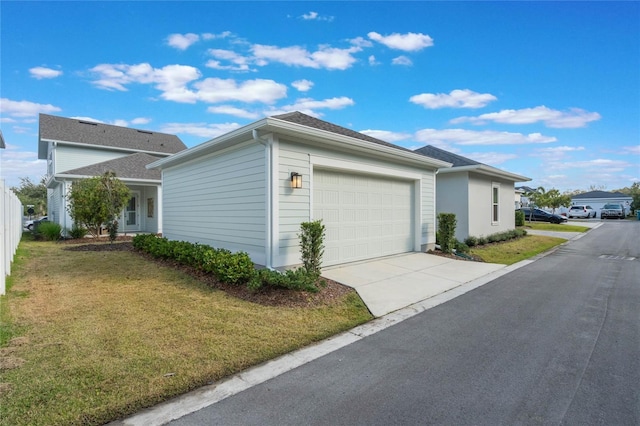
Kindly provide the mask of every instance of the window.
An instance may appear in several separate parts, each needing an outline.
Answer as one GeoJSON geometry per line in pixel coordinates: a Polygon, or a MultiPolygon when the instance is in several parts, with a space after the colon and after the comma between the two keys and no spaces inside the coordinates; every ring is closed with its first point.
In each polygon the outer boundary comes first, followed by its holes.
{"type": "Polygon", "coordinates": [[[495,183],[493,184],[492,185],[492,223],[496,225],[499,221],[499,193],[500,185],[495,183]]]}

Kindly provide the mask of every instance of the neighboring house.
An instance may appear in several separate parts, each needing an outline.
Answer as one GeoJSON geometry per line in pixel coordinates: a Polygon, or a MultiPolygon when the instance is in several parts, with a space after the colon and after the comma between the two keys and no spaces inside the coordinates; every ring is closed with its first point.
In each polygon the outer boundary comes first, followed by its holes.
{"type": "Polygon", "coordinates": [[[114,171],[117,178],[124,182],[130,189],[133,195],[122,213],[119,223],[119,232],[160,232],[162,196],[160,171],[154,170],[147,170],[146,165],[187,148],[182,141],[174,135],[123,127],[76,119],[39,114],[39,139],[38,158],[47,160],[46,184],[48,189],[48,219],[59,224],[67,231],[72,228],[73,222],[67,208],[67,195],[73,182],[80,179],[101,175],[108,171],[114,171]]]}
{"type": "Polygon", "coordinates": [[[630,214],[630,208],[633,198],[629,195],[618,192],[596,191],[592,191],[571,196],[571,205],[590,205],[597,213],[597,217],[600,217],[600,211],[604,206],[605,204],[610,203],[620,204],[624,207],[626,215],[630,214]]]}
{"type": "Polygon", "coordinates": [[[457,221],[455,238],[462,241],[470,236],[486,236],[499,232],[515,229],[515,215],[514,210],[515,182],[531,181],[530,178],[501,170],[429,145],[415,151],[418,153],[450,163],[454,167],[439,170],[437,176],[436,201],[436,213],[455,213],[457,221]]]}
{"type": "Polygon", "coordinates": [[[325,247],[323,265],[332,265],[406,252],[424,251],[435,246],[435,171],[447,167],[448,163],[421,155],[412,151],[298,112],[265,118],[148,166],[163,171],[163,235],[172,240],[184,240],[248,253],[256,264],[277,268],[301,264],[298,234],[302,222],[321,219],[326,227],[325,247]]]}

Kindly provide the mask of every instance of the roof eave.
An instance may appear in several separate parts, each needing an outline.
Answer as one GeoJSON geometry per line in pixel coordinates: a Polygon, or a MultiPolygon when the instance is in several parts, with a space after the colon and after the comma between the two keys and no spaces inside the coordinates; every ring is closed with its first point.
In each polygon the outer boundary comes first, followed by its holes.
{"type": "Polygon", "coordinates": [[[516,174],[502,170],[489,166],[481,164],[476,165],[464,166],[457,167],[453,167],[448,169],[439,170],[439,173],[473,172],[489,176],[497,177],[509,180],[515,182],[522,182],[531,181],[532,179],[528,177],[516,174]]]}

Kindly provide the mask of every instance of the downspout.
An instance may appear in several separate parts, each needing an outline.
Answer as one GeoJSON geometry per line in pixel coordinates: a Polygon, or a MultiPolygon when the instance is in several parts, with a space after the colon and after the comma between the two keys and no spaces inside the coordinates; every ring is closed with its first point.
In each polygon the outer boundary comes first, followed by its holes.
{"type": "Polygon", "coordinates": [[[273,183],[272,180],[272,164],[273,160],[272,145],[272,140],[264,140],[259,137],[257,129],[253,129],[252,134],[253,140],[264,146],[265,150],[266,194],[266,202],[265,229],[266,233],[265,237],[265,268],[273,270],[273,254],[272,245],[273,235],[272,192],[273,183]]]}
{"type": "MultiPolygon", "coordinates": [[[[51,181],[52,181],[62,186],[62,197],[59,215],[61,215],[63,220],[62,226],[65,237],[68,236],[67,223],[67,190],[65,181],[58,181],[55,177],[55,172],[51,176],[51,181]]],[[[57,146],[57,142],[52,142],[53,146],[52,149],[52,171],[56,169],[54,165],[56,160],[55,157],[55,150],[53,148],[57,146]]],[[[49,203],[48,192],[47,195],[47,212],[49,215],[49,203]]]]}

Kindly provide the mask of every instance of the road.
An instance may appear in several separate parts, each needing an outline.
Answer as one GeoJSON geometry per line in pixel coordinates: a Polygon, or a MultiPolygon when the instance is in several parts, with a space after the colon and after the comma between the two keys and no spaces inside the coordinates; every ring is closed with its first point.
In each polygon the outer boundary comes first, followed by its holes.
{"type": "Polygon", "coordinates": [[[541,259],[461,296],[271,380],[171,423],[175,426],[198,425],[410,425],[417,424],[468,425],[558,424],[575,425],[640,425],[640,222],[611,221],[541,259]]]}

